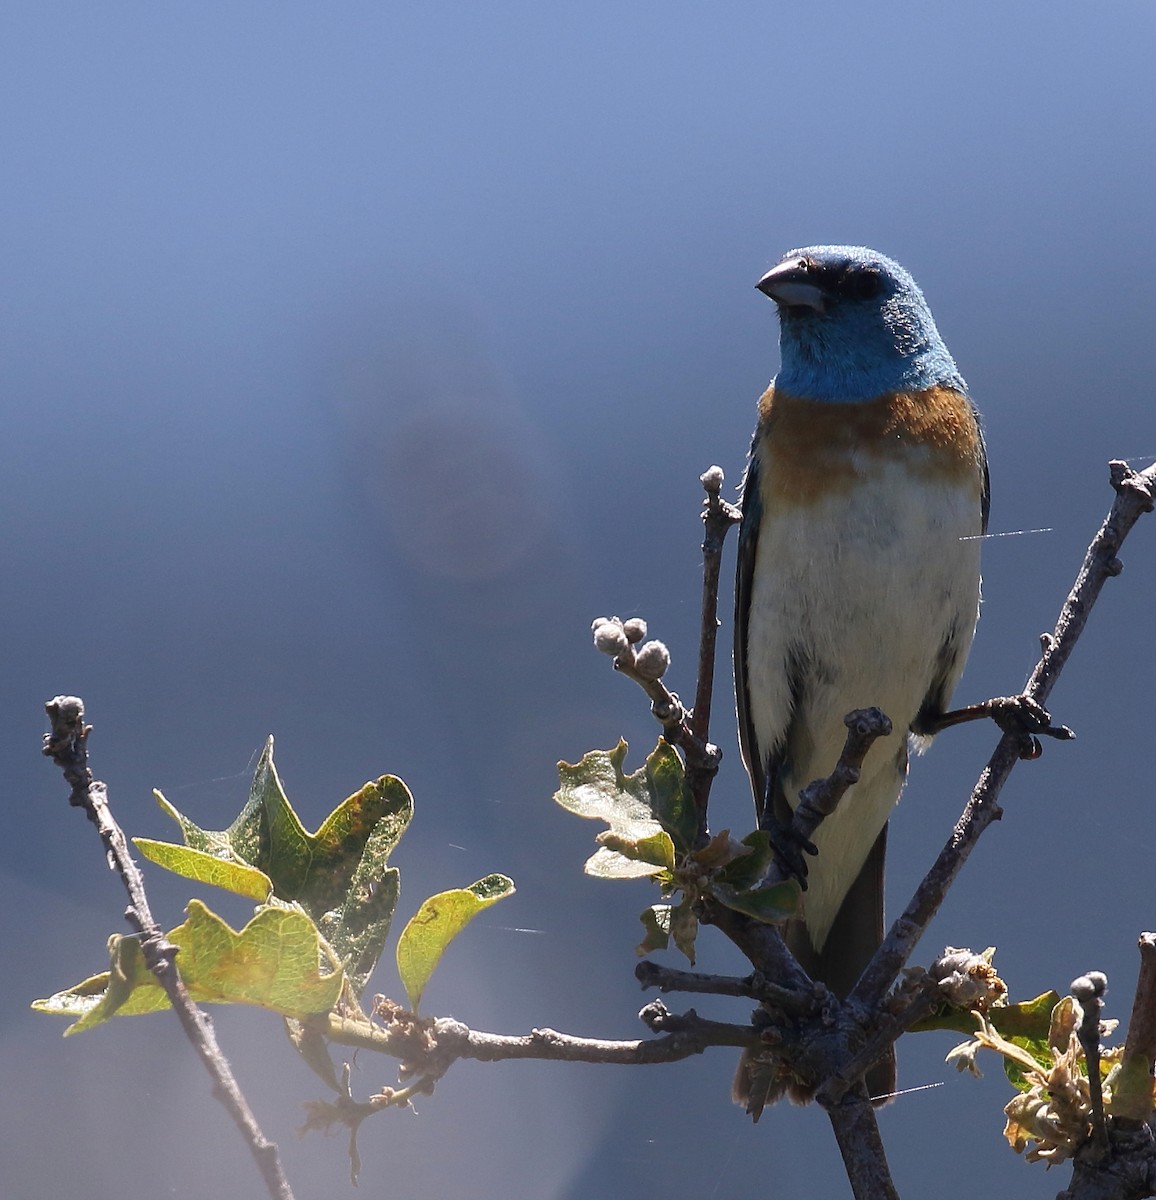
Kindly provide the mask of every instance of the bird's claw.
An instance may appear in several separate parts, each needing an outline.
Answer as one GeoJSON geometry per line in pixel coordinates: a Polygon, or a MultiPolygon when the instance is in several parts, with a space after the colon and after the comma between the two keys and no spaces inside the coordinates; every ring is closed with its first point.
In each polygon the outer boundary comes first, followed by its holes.
{"type": "Polygon", "coordinates": [[[768,825],[769,844],[776,863],[785,878],[795,879],[804,891],[807,887],[808,866],[806,856],[817,856],[818,849],[814,842],[800,833],[792,822],[774,820],[768,825]]]}
{"type": "Polygon", "coordinates": [[[1053,726],[1049,712],[1031,697],[1022,694],[1010,697],[996,697],[986,702],[984,706],[988,714],[1002,731],[1016,739],[1021,759],[1033,760],[1042,756],[1042,745],[1039,740],[1042,735],[1058,740],[1071,740],[1076,736],[1068,726],[1053,726]]]}

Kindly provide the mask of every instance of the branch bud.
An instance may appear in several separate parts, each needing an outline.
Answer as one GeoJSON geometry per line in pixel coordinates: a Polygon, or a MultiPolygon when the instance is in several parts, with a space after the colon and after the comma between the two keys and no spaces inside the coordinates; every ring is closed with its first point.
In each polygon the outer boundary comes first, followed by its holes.
{"type": "Polygon", "coordinates": [[[592,633],[595,646],[599,651],[612,657],[617,657],[629,649],[630,642],[619,619],[599,617],[592,624],[592,633]]]}
{"type": "Polygon", "coordinates": [[[670,665],[671,657],[668,648],[660,641],[654,640],[646,643],[637,651],[635,665],[635,669],[639,675],[646,679],[656,681],[662,678],[670,665]]]}
{"type": "Polygon", "coordinates": [[[707,493],[716,495],[720,492],[724,479],[723,469],[716,465],[711,465],[700,477],[700,482],[707,493]]]}
{"type": "Polygon", "coordinates": [[[647,628],[646,621],[641,618],[633,618],[623,623],[622,627],[628,641],[632,644],[636,644],[646,638],[647,628]]]}

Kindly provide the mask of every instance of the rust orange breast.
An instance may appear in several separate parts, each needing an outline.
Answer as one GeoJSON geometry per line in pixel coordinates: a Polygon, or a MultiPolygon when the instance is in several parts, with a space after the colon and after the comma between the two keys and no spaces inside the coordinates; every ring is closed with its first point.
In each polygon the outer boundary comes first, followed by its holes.
{"type": "Polygon", "coordinates": [[[973,483],[978,497],[982,488],[983,452],[977,421],[968,399],[952,388],[938,387],[910,393],[890,393],[862,404],[836,404],[798,398],[771,387],[759,401],[762,478],[766,496],[804,504],[837,492],[852,489],[861,478],[890,463],[901,464],[915,477],[940,482],[973,483]]]}

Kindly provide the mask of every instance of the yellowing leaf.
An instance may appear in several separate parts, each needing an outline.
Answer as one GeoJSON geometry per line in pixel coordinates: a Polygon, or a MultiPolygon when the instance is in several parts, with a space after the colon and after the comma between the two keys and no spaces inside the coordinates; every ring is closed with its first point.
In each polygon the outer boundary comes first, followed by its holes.
{"type": "MultiPolygon", "coordinates": [[[[344,977],[340,969],[321,975],[322,945],[315,924],[301,911],[283,907],[265,907],[238,933],[198,900],[191,900],[186,921],[167,936],[179,949],[176,963],[192,999],[198,1002],[243,1003],[261,1006],[292,1017],[330,1011],[338,998],[344,977]]],[[[77,1018],[66,1034],[78,1033],[117,1015],[136,1015],[168,1007],[168,997],[145,964],[136,938],[116,937],[110,940],[110,970],[31,1006],[34,1010],[77,1018]]]]}
{"type": "Polygon", "coordinates": [[[272,891],[272,881],[263,872],[236,859],[223,857],[201,850],[146,838],[133,838],[133,843],[146,859],[179,875],[230,891],[261,903],[268,899],[272,891]]]}
{"type": "Polygon", "coordinates": [[[449,944],[479,912],[515,891],[513,881],[501,874],[492,874],[466,888],[450,890],[426,899],[407,925],[399,938],[396,953],[398,971],[414,1012],[418,1008],[424,988],[449,944]]]}

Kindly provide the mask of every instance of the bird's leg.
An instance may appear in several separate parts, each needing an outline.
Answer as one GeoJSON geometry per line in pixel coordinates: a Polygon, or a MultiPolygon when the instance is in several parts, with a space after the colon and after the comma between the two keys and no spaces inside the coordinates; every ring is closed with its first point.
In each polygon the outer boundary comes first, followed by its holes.
{"type": "Polygon", "coordinates": [[[934,735],[946,728],[981,719],[992,719],[1002,731],[1016,737],[1019,743],[1020,757],[1028,760],[1040,757],[1043,751],[1038,737],[1045,736],[1059,740],[1070,740],[1076,736],[1068,726],[1053,726],[1047,710],[1031,697],[1022,694],[1017,696],[993,698],[983,702],[940,714],[924,721],[916,731],[920,734],[934,735]]]}

